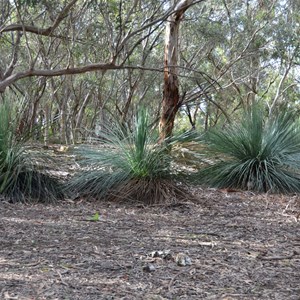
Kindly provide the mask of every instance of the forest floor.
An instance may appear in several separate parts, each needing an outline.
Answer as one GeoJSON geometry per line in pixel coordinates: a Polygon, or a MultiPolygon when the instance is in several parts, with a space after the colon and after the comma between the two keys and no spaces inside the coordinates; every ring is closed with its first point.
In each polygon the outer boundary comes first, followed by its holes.
{"type": "Polygon", "coordinates": [[[147,207],[105,202],[68,201],[53,205],[34,204],[30,205],[0,202],[0,299],[69,299],[73,300],[110,299],[143,299],[147,300],[178,299],[263,299],[300,300],[300,196],[287,196],[263,194],[255,194],[248,192],[228,192],[220,190],[192,188],[197,201],[187,200],[176,204],[147,207]]]}

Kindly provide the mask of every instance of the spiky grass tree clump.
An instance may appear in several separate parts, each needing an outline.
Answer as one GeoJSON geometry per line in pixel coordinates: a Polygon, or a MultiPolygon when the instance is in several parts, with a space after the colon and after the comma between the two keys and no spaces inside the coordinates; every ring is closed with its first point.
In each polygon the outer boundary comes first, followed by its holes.
{"type": "Polygon", "coordinates": [[[16,137],[17,121],[13,116],[14,114],[11,106],[5,102],[0,104],[0,195],[8,199],[13,202],[21,201],[25,202],[34,201],[40,201],[44,202],[53,201],[62,197],[62,189],[58,181],[46,173],[41,171],[41,167],[34,163],[38,160],[42,161],[42,155],[34,154],[26,150],[24,137],[16,137]]]}
{"type": "Polygon", "coordinates": [[[157,138],[153,130],[149,129],[149,117],[147,111],[142,108],[137,115],[134,126],[133,131],[116,126],[112,129],[107,129],[107,133],[102,135],[103,145],[95,149],[90,147],[85,146],[78,152],[84,158],[82,162],[84,170],[82,173],[76,175],[68,186],[68,190],[85,197],[90,197],[98,199],[134,201],[149,204],[153,204],[161,202],[174,201],[187,195],[177,183],[175,179],[176,175],[172,169],[169,149],[170,143],[175,143],[175,138],[167,144],[156,144],[157,138]]]}
{"type": "Polygon", "coordinates": [[[264,192],[268,191],[273,192],[300,192],[300,138],[299,121],[297,121],[293,113],[285,111],[264,120],[263,110],[255,106],[248,110],[244,115],[240,122],[236,122],[225,129],[214,130],[208,133],[207,139],[208,147],[212,153],[217,153],[223,158],[198,173],[201,181],[213,186],[223,188],[236,188],[264,192]]]}

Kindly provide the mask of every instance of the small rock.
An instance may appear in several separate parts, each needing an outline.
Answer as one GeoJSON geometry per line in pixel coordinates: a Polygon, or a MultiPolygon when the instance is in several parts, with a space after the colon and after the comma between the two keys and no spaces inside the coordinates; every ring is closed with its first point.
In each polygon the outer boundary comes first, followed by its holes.
{"type": "Polygon", "coordinates": [[[175,258],[175,263],[176,261],[177,265],[182,266],[192,265],[192,262],[190,257],[183,253],[178,253],[175,258]]]}
{"type": "Polygon", "coordinates": [[[165,260],[170,260],[172,258],[172,254],[171,256],[170,250],[157,250],[159,251],[154,251],[149,254],[149,257],[158,258],[167,259],[165,260]]]}
{"type": "Polygon", "coordinates": [[[149,272],[154,272],[156,269],[154,265],[150,264],[146,265],[148,266],[143,267],[143,271],[147,272],[151,273],[149,272]]]}

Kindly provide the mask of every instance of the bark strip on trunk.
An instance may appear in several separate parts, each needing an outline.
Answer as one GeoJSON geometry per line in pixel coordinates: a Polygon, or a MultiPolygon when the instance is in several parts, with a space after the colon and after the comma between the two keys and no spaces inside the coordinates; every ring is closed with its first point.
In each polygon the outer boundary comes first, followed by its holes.
{"type": "Polygon", "coordinates": [[[164,140],[171,135],[173,130],[175,117],[178,110],[179,98],[178,66],[179,38],[179,31],[180,23],[185,12],[193,2],[192,0],[182,0],[178,2],[175,8],[175,12],[168,17],[166,27],[165,38],[164,61],[164,88],[162,104],[162,109],[159,126],[160,134],[160,141],[164,140]]]}

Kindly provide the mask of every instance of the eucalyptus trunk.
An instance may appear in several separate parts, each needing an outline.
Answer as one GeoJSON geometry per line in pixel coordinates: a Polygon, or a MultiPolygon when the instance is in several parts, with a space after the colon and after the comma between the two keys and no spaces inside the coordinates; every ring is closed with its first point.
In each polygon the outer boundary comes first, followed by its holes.
{"type": "Polygon", "coordinates": [[[159,126],[160,132],[160,141],[163,141],[166,137],[171,136],[174,125],[175,117],[179,107],[179,98],[180,100],[179,91],[178,69],[179,39],[179,30],[181,21],[185,12],[193,2],[192,0],[181,0],[175,7],[174,13],[169,16],[167,20],[165,35],[164,62],[164,87],[162,105],[162,109],[159,126]]]}

